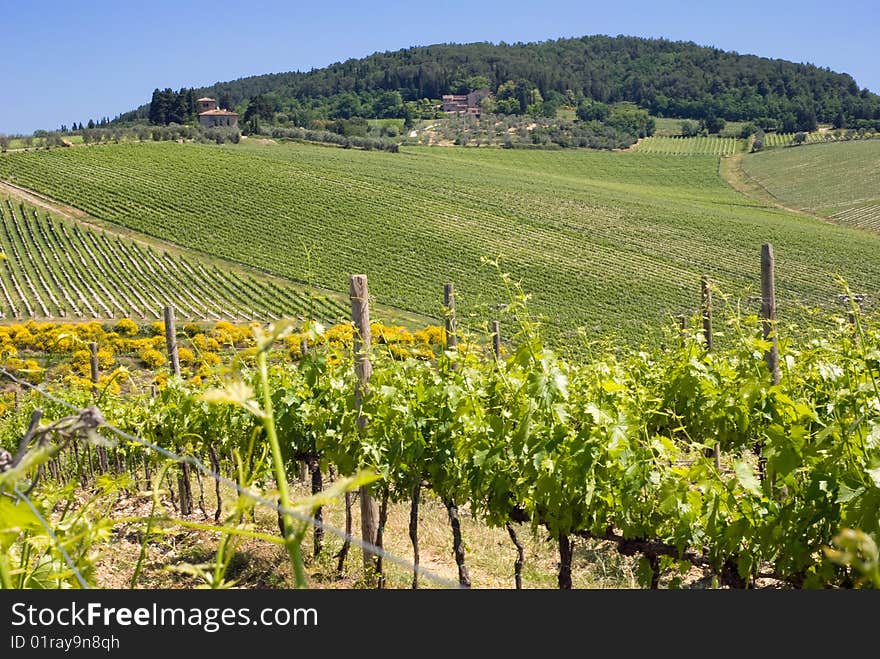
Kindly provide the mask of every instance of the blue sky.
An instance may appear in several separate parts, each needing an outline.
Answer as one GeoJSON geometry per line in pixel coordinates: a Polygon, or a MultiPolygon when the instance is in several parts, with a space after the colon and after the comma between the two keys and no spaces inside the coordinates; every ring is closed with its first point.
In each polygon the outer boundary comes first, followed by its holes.
{"type": "Polygon", "coordinates": [[[442,42],[498,41],[523,42],[596,34],[621,34],[692,41],[729,50],[810,63],[851,74],[861,86],[880,93],[880,63],[878,57],[877,0],[852,0],[843,5],[805,0],[718,2],[647,2],[532,1],[528,3],[481,0],[442,2],[280,2],[201,0],[196,3],[155,1],[147,3],[107,2],[101,0],[32,2],[28,0],[0,0],[0,133],[24,133],[104,116],[112,117],[148,101],[153,88],[201,86],[248,75],[322,67],[333,62],[381,51],[442,42]]]}

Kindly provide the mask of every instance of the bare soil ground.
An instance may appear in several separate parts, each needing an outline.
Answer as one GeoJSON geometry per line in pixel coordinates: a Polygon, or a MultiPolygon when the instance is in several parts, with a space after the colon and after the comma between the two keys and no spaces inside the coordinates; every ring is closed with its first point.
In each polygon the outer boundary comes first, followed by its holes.
{"type": "MultiPolygon", "coordinates": [[[[206,585],[196,568],[212,565],[221,533],[187,529],[172,523],[157,524],[146,546],[146,560],[136,587],[156,589],[192,588],[206,585]]],[[[516,552],[505,528],[490,528],[461,510],[462,531],[466,548],[466,561],[473,588],[514,589],[513,568],[516,552]]],[[[457,581],[457,568],[453,556],[451,531],[444,506],[428,492],[424,493],[419,522],[421,567],[431,572],[420,576],[420,588],[445,588],[457,581]],[[434,579],[432,574],[444,579],[446,584],[434,579]]],[[[261,540],[239,537],[235,542],[235,553],[225,577],[236,587],[252,589],[292,588],[293,584],[290,565],[283,547],[261,540]]],[[[638,588],[636,559],[620,556],[611,543],[576,539],[572,574],[575,588],[602,589],[638,588]]],[[[372,587],[364,580],[363,555],[353,544],[342,572],[338,572],[336,555],[342,545],[342,538],[327,531],[321,555],[313,556],[313,533],[307,532],[303,545],[309,584],[311,588],[344,589],[372,587]]],[[[111,538],[101,549],[96,571],[99,588],[129,588],[143,539],[145,522],[118,524],[111,538]]],[[[410,589],[412,582],[412,551],[408,531],[410,509],[408,503],[390,504],[384,548],[404,564],[384,561],[387,589],[410,589]]],[[[516,525],[517,536],[524,547],[523,588],[556,589],[557,548],[544,531],[516,525]]],[[[215,504],[212,482],[203,481],[204,503],[199,505],[199,489],[194,481],[193,493],[197,503],[195,513],[185,518],[179,516],[169,498],[162,501],[169,516],[212,526],[215,504]]],[[[111,515],[119,519],[148,517],[151,499],[147,491],[120,499],[111,515]]],[[[711,574],[695,567],[683,574],[665,574],[660,588],[676,583],[680,588],[696,589],[712,588],[711,574]]],[[[276,513],[259,507],[249,528],[274,536],[278,534],[276,513]]],[[[324,510],[324,521],[340,529],[344,528],[344,508],[341,502],[324,510]]],[[[358,502],[352,506],[354,536],[359,535],[358,502]]],[[[292,496],[307,496],[305,483],[296,483],[292,496]]],[[[232,500],[232,492],[223,493],[225,515],[232,500]]],[[[759,587],[776,587],[774,583],[758,583],[759,587]]]]}
{"type": "MultiPolygon", "coordinates": [[[[188,529],[169,523],[158,524],[146,545],[146,560],[137,588],[194,588],[204,583],[190,567],[213,563],[220,533],[188,529]]],[[[513,565],[517,553],[505,529],[491,529],[461,510],[462,531],[466,547],[467,565],[474,588],[514,588],[513,565]]],[[[243,588],[288,588],[293,586],[290,566],[284,548],[266,541],[239,537],[227,577],[243,588]]],[[[637,588],[634,561],[601,544],[578,540],[574,560],[574,584],[576,588],[637,588]]],[[[452,536],[445,508],[431,493],[425,493],[420,511],[420,565],[448,582],[457,582],[457,571],[452,548],[452,536]]],[[[365,588],[362,552],[352,544],[343,572],[338,573],[336,556],[343,539],[327,531],[323,551],[317,558],[313,556],[313,534],[308,531],[303,546],[311,588],[365,588]]],[[[145,522],[118,524],[110,540],[101,548],[96,570],[98,586],[108,588],[128,588],[141,548],[145,522]]],[[[408,533],[410,504],[390,504],[384,547],[405,565],[384,561],[387,588],[410,589],[412,550],[408,533]]],[[[518,525],[517,534],[525,549],[524,588],[556,588],[557,549],[544,532],[518,525]]],[[[148,517],[152,499],[147,491],[120,499],[111,515],[117,519],[148,517]]],[[[194,481],[195,512],[183,520],[213,525],[214,503],[212,482],[203,481],[205,513],[199,509],[199,489],[194,481]]],[[[252,529],[277,536],[277,519],[274,511],[257,507],[252,529]]],[[[344,529],[344,507],[342,502],[324,510],[324,521],[344,529]]],[[[421,588],[441,588],[449,586],[436,581],[428,574],[420,576],[421,588]]],[[[360,535],[359,505],[353,504],[353,535],[360,535]]],[[[169,498],[162,501],[170,517],[179,517],[169,498]]],[[[293,496],[307,495],[305,483],[295,485],[293,496]]],[[[231,493],[224,493],[224,515],[228,512],[231,493]]]]}

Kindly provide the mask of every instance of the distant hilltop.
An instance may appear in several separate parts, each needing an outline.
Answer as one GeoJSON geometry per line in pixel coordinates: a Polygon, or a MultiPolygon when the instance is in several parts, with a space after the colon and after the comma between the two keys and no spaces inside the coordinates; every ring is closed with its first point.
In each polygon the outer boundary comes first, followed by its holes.
{"type": "MultiPolygon", "coordinates": [[[[753,121],[774,130],[812,130],[818,122],[841,127],[880,130],[880,96],[860,87],[850,75],[817,66],[730,52],[686,42],[619,36],[590,36],[533,43],[480,43],[419,46],[346,61],[315,70],[254,76],[192,90],[195,95],[216,98],[220,107],[244,113],[256,102],[258,116],[283,115],[282,120],[304,127],[315,120],[404,117],[438,108],[443,95],[462,95],[487,88],[498,102],[497,108],[511,113],[548,112],[562,105],[576,106],[583,100],[609,104],[625,101],[634,103],[656,116],[701,119],[714,116],[732,121],[753,121]]],[[[116,118],[115,122],[134,122],[150,120],[150,103],[116,118]]]]}

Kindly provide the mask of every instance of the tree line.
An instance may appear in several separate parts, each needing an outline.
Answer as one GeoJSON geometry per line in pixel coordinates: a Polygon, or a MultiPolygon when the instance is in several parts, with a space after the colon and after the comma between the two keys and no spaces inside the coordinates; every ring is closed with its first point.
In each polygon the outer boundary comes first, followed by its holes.
{"type": "MultiPolygon", "coordinates": [[[[386,117],[414,115],[425,99],[439,99],[443,94],[470,91],[478,79],[496,94],[494,111],[505,113],[550,112],[561,102],[576,106],[584,99],[609,105],[627,100],[649,110],[653,115],[701,120],[716,116],[730,121],[752,121],[766,130],[812,130],[819,121],[849,128],[880,129],[880,96],[859,87],[853,77],[816,66],[723,51],[686,42],[628,37],[593,36],[532,43],[503,43],[442,44],[374,54],[362,59],[352,59],[317,70],[255,76],[218,84],[194,92],[225,100],[225,107],[234,107],[263,94],[279,112],[286,113],[294,125],[307,125],[310,118],[386,117]]],[[[152,103],[119,118],[130,120],[159,117],[152,103]]],[[[176,98],[169,112],[189,112],[187,92],[183,104],[176,98]]]]}

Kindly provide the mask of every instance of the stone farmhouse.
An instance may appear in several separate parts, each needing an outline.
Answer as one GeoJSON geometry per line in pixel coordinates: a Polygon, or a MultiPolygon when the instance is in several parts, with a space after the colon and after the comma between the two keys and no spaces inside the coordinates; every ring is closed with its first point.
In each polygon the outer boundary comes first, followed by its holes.
{"type": "Polygon", "coordinates": [[[223,126],[236,127],[238,124],[238,119],[239,115],[233,111],[218,108],[216,99],[205,97],[197,99],[197,108],[200,125],[205,128],[223,126]]]}
{"type": "Polygon", "coordinates": [[[452,95],[450,94],[442,96],[442,110],[447,113],[470,114],[479,117],[481,113],[480,101],[492,95],[489,89],[482,89],[473,91],[465,95],[452,95]]]}

